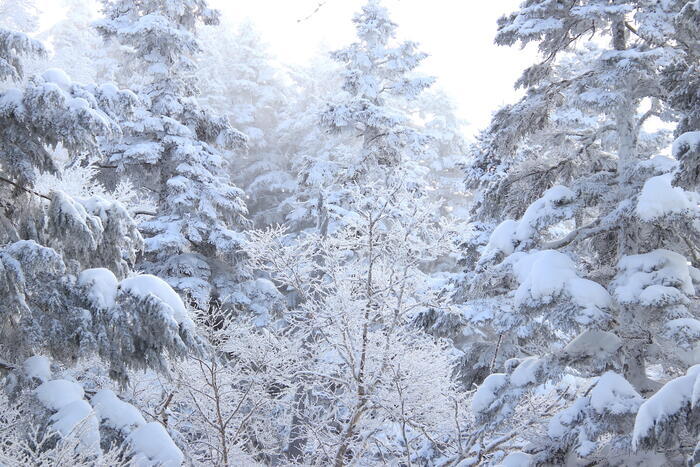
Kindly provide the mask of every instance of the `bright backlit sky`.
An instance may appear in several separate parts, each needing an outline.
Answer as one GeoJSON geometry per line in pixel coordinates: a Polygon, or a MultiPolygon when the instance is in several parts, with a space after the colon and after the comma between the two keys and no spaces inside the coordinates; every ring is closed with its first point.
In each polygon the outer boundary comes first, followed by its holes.
{"type": "MultiPolygon", "coordinates": [[[[502,105],[513,101],[518,97],[512,86],[519,74],[537,58],[533,51],[493,45],[497,19],[504,14],[514,11],[522,0],[384,0],[384,4],[389,10],[393,19],[399,26],[398,37],[419,42],[423,51],[430,54],[423,71],[437,77],[438,83],[457,103],[459,116],[468,123],[467,134],[471,136],[489,122],[491,114],[502,105]]],[[[354,41],[353,15],[364,4],[366,0],[329,0],[312,16],[320,0],[210,0],[211,4],[220,9],[229,20],[236,21],[247,18],[256,24],[274,54],[281,62],[302,63],[324,48],[331,51],[354,41]]]]}
{"type": "MultiPolygon", "coordinates": [[[[384,4],[389,10],[394,21],[399,25],[398,38],[416,41],[421,44],[421,50],[430,54],[422,71],[437,77],[438,83],[457,104],[459,116],[467,123],[466,132],[470,137],[489,123],[491,114],[501,106],[514,101],[518,97],[512,85],[523,70],[537,58],[531,49],[499,47],[493,44],[497,20],[501,15],[515,10],[522,0],[384,0],[384,4]]],[[[322,51],[338,49],[354,40],[354,30],[351,18],[367,0],[266,0],[209,0],[212,6],[220,9],[229,23],[249,19],[255,24],[276,58],[283,63],[303,63],[322,51]],[[324,3],[316,12],[319,2],[324,3]]],[[[45,18],[56,20],[60,15],[62,0],[37,0],[37,6],[46,13],[45,18]]]]}

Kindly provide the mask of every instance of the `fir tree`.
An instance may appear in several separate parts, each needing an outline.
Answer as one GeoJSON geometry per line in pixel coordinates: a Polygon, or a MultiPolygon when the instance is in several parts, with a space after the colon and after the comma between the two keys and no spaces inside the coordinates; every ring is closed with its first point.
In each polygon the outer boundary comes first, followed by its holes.
{"type": "Polygon", "coordinates": [[[194,54],[200,52],[200,46],[194,34],[197,24],[216,24],[219,13],[208,8],[205,1],[160,1],[136,2],[125,0],[105,3],[106,18],[98,24],[98,29],[105,38],[115,38],[120,44],[132,47],[132,69],[143,76],[145,82],[139,93],[143,103],[132,120],[122,122],[124,137],[114,141],[109,148],[108,164],[115,166],[118,175],[129,175],[139,188],[149,189],[157,198],[157,216],[141,223],[140,228],[145,235],[146,269],[164,277],[178,291],[188,294],[201,307],[206,307],[211,299],[238,303],[244,299],[234,288],[247,277],[240,264],[241,258],[240,249],[244,241],[240,229],[247,225],[245,216],[247,212],[242,191],[231,184],[226,172],[226,150],[242,151],[245,147],[245,137],[230,126],[225,117],[217,117],[197,103],[194,54]]]}
{"type": "MultiPolygon", "coordinates": [[[[544,383],[560,384],[561,401],[543,410],[540,421],[523,436],[533,462],[564,462],[574,458],[597,459],[622,453],[629,444],[634,418],[644,399],[659,389],[661,383],[650,376],[646,366],[653,361],[669,369],[686,365],[677,349],[695,346],[697,316],[692,305],[697,274],[686,258],[694,258],[696,194],[671,185],[678,162],[656,154],[668,141],[663,133],[647,134],[644,123],[652,117],[670,118],[662,71],[689,56],[680,42],[683,32],[676,20],[687,3],[576,1],[572,6],[533,0],[499,22],[497,44],[537,43],[544,60],[526,70],[518,84],[526,89],[526,97],[498,112],[478,143],[468,179],[482,191],[473,211],[482,224],[476,226],[473,247],[479,252],[461,294],[465,319],[480,331],[461,345],[465,351],[462,373],[466,382],[480,384],[471,404],[477,418],[493,429],[518,423],[513,416],[532,389],[544,383]],[[572,370],[587,381],[566,388],[562,382],[572,370]],[[546,437],[536,436],[537,424],[547,428],[546,437]]],[[[677,453],[667,453],[668,462],[675,462],[677,453]]]]}

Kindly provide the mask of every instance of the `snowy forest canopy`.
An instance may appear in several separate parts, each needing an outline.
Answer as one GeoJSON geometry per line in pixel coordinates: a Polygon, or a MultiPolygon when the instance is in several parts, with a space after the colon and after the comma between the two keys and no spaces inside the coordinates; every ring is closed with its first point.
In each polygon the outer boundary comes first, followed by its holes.
{"type": "MultiPolygon", "coordinates": [[[[381,0],[369,0],[352,18],[354,41],[305,65],[284,65],[271,54],[253,23],[230,24],[203,0],[60,0],[69,13],[42,30],[42,0],[0,0],[0,465],[145,466],[253,465],[416,466],[700,465],[700,0],[527,0],[497,22],[496,45],[534,48],[539,53],[515,84],[522,97],[497,111],[475,139],[467,136],[455,103],[421,67],[428,52],[404,35],[381,0]]],[[[492,73],[489,63],[478,63],[472,73],[492,73]]],[[[454,60],[468,45],[454,43],[454,60]]]]}

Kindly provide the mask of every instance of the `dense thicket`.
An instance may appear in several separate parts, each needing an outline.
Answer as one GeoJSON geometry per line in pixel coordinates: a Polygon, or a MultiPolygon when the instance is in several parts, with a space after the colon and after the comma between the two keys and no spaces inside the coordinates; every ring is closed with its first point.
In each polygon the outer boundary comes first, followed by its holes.
{"type": "Polygon", "coordinates": [[[516,81],[523,97],[499,110],[474,141],[467,141],[453,101],[439,89],[439,79],[420,73],[425,54],[415,42],[400,39],[400,30],[380,0],[369,0],[352,19],[356,41],[302,68],[283,65],[269,53],[254,25],[220,22],[220,13],[201,0],[65,0],[67,15],[39,33],[40,1],[0,0],[0,405],[0,465],[506,465],[693,465],[700,461],[700,301],[700,229],[700,4],[694,0],[525,0],[516,11],[498,20],[497,45],[538,47],[539,59],[516,81]]]}

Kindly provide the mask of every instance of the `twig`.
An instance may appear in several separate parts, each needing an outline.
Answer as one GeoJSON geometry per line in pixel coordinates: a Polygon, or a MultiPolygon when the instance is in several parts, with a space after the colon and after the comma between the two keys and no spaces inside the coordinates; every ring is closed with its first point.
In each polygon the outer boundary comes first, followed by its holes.
{"type": "Polygon", "coordinates": [[[150,211],[136,211],[132,214],[135,216],[139,215],[152,216],[156,216],[157,214],[156,212],[150,211]]]}
{"type": "MultiPolygon", "coordinates": [[[[19,184],[4,177],[0,176],[0,181],[7,183],[16,187],[17,188],[26,192],[50,201],[52,201],[51,197],[20,185],[19,184]]],[[[138,215],[155,216],[156,214],[155,212],[142,210],[143,211],[136,211],[132,214],[135,216],[138,215]]]]}
{"type": "Polygon", "coordinates": [[[300,23],[309,19],[319,11],[327,2],[327,0],[322,0],[324,1],[319,1],[317,5],[313,11],[308,15],[305,17],[301,18],[297,20],[297,23],[300,23]]]}
{"type": "Polygon", "coordinates": [[[492,373],[494,369],[502,341],[503,337],[503,334],[500,334],[497,343],[494,353],[493,358],[490,365],[489,372],[490,373],[492,373]]]}
{"type": "Polygon", "coordinates": [[[50,197],[30,189],[22,186],[17,183],[10,180],[1,176],[0,177],[0,181],[2,181],[12,185],[19,189],[31,194],[33,194],[40,197],[45,199],[51,201],[50,197]]]}
{"type": "Polygon", "coordinates": [[[166,411],[173,398],[174,394],[174,393],[170,392],[161,407],[156,414],[158,417],[162,417],[162,421],[160,420],[163,425],[167,427],[168,422],[168,418],[166,411]]]}
{"type": "Polygon", "coordinates": [[[560,239],[545,243],[542,245],[542,249],[557,249],[568,245],[578,239],[585,239],[603,232],[615,230],[620,227],[616,225],[611,225],[599,226],[600,222],[600,218],[592,223],[572,231],[564,237],[560,239]]]}

